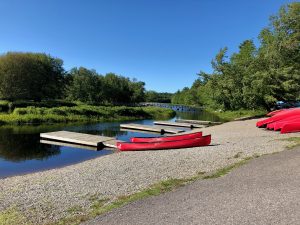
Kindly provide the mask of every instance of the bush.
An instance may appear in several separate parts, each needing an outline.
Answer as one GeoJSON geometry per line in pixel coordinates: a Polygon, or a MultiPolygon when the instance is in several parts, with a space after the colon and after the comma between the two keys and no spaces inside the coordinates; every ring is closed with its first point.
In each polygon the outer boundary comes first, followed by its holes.
{"type": "Polygon", "coordinates": [[[0,112],[8,112],[9,110],[9,103],[11,102],[4,100],[0,100],[0,112]]]}

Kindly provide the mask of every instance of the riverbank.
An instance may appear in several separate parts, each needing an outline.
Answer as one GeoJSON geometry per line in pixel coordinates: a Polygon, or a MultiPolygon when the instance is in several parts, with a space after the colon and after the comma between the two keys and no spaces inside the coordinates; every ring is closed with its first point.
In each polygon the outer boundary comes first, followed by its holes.
{"type": "Polygon", "coordinates": [[[245,110],[227,111],[218,110],[208,109],[204,109],[207,111],[215,115],[221,119],[223,121],[231,121],[235,120],[249,118],[247,119],[253,118],[257,118],[265,116],[267,113],[267,111],[262,109],[252,110],[245,110]]]}
{"type": "Polygon", "coordinates": [[[8,178],[0,180],[0,221],[16,221],[20,224],[27,222],[27,224],[49,224],[64,220],[67,225],[74,217],[85,218],[84,215],[94,216],[101,211],[103,206],[119,200],[126,199],[127,196],[149,187],[164,180],[177,179],[185,179],[199,175],[208,175],[223,168],[242,161],[250,157],[282,151],[292,143],[281,140],[290,137],[299,137],[299,134],[281,135],[275,132],[271,132],[254,127],[257,120],[228,122],[224,124],[203,129],[204,134],[212,133],[212,146],[186,149],[159,151],[127,152],[122,152],[98,158],[74,165],[42,172],[8,178]]]}
{"type": "Polygon", "coordinates": [[[171,118],[175,116],[175,112],[173,110],[169,109],[154,107],[139,107],[117,106],[102,106],[80,105],[75,106],[47,107],[40,107],[30,106],[26,107],[14,108],[11,113],[4,113],[0,114],[0,125],[16,125],[31,124],[54,123],[79,122],[87,122],[110,121],[115,121],[137,119],[148,119],[157,118],[164,119],[171,118]]]}

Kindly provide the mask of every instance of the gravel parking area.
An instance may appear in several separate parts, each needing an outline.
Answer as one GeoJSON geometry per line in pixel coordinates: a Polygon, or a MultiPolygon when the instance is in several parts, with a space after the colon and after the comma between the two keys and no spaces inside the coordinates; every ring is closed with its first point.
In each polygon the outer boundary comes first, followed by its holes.
{"type": "Polygon", "coordinates": [[[108,198],[113,201],[119,196],[131,194],[160,181],[171,178],[184,178],[193,176],[198,172],[211,172],[236,162],[246,157],[282,151],[290,142],[279,140],[289,137],[300,136],[299,134],[281,135],[277,132],[266,131],[255,127],[256,119],[252,120],[231,122],[203,129],[204,134],[212,134],[212,146],[175,150],[131,152],[122,152],[105,156],[62,168],[20,176],[0,179],[0,214],[11,208],[18,210],[28,221],[34,224],[44,224],[57,221],[62,218],[75,212],[75,208],[80,209],[83,213],[90,209],[94,199],[108,198]]]}

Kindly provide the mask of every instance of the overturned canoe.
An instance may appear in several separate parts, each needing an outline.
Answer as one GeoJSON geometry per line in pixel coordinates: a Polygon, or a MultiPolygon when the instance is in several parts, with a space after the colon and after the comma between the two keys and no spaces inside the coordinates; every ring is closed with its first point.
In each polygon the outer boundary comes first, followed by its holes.
{"type": "Polygon", "coordinates": [[[266,128],[270,130],[274,129],[274,126],[276,122],[272,122],[272,123],[267,124],[266,128]]]}
{"type": "Polygon", "coordinates": [[[267,114],[266,115],[266,116],[270,116],[270,117],[278,114],[283,112],[287,110],[288,109],[278,109],[280,110],[275,110],[270,112],[267,114]]]}
{"type": "Polygon", "coordinates": [[[117,148],[122,151],[128,151],[149,150],[154,150],[171,149],[186,148],[195,147],[206,146],[210,144],[211,142],[211,135],[206,135],[208,136],[203,136],[199,138],[190,139],[186,139],[177,141],[154,142],[137,142],[139,143],[131,142],[117,142],[117,148]]]}
{"type": "Polygon", "coordinates": [[[300,122],[292,122],[284,124],[282,128],[281,129],[280,133],[282,134],[285,133],[289,133],[300,132],[300,122]]]}
{"type": "Polygon", "coordinates": [[[133,137],[129,140],[132,142],[138,143],[139,142],[144,142],[148,143],[153,142],[158,142],[173,141],[177,141],[187,139],[191,139],[198,138],[202,137],[202,132],[196,132],[194,133],[185,134],[179,135],[170,136],[162,137],[133,137]]]}
{"type": "Polygon", "coordinates": [[[267,125],[267,124],[278,121],[284,119],[286,119],[293,116],[300,116],[300,109],[298,108],[294,109],[286,110],[275,115],[271,117],[257,122],[256,125],[258,127],[266,127],[267,125]]]}
{"type": "Polygon", "coordinates": [[[288,123],[292,123],[296,122],[294,123],[300,122],[300,117],[298,116],[294,116],[296,117],[290,117],[286,119],[280,120],[276,122],[274,122],[274,126],[273,127],[275,128],[272,128],[276,131],[280,130],[280,128],[281,130],[283,126],[288,123]]]}

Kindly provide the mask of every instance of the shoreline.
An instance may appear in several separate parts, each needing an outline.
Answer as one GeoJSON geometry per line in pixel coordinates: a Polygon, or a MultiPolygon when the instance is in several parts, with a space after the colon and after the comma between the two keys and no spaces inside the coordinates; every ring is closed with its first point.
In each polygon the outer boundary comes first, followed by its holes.
{"type": "Polygon", "coordinates": [[[35,224],[44,224],[57,222],[64,218],[90,213],[95,203],[105,199],[109,203],[113,202],[122,196],[128,196],[147,188],[156,183],[170,179],[184,179],[194,176],[199,172],[209,174],[243,160],[249,157],[283,151],[291,142],[280,140],[290,137],[300,137],[300,134],[281,135],[275,132],[266,131],[255,127],[256,119],[252,120],[229,122],[221,125],[200,129],[206,134],[211,133],[213,138],[211,146],[187,149],[167,150],[163,151],[123,152],[104,156],[61,168],[0,179],[0,218],[13,207],[15,212],[19,212],[21,217],[35,224]]]}

